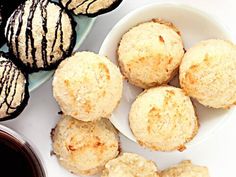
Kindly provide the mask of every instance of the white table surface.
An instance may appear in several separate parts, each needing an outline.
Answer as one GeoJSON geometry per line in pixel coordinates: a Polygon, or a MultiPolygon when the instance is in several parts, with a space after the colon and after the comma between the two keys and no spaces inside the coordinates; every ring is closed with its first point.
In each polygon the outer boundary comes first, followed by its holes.
{"type": "MultiPolygon", "coordinates": [[[[136,144],[130,141],[121,135],[121,142],[123,151],[130,152],[135,152],[155,161],[160,169],[162,169],[186,159],[191,159],[194,163],[208,166],[211,177],[236,177],[236,172],[235,168],[236,160],[236,114],[227,120],[225,124],[206,141],[199,145],[191,148],[183,152],[175,152],[169,153],[151,152],[140,147],[136,144]]],[[[52,93],[51,80],[50,80],[31,94],[29,104],[23,113],[16,119],[2,123],[19,132],[29,139],[38,149],[40,153],[47,171],[48,177],[72,177],[74,176],[59,166],[56,160],[56,158],[50,155],[51,148],[50,133],[52,127],[54,127],[59,117],[58,113],[59,109],[53,98],[52,93]]],[[[170,2],[167,0],[124,0],[120,7],[111,13],[98,17],[90,34],[79,50],[89,50],[97,53],[105,37],[116,22],[129,12],[134,9],[143,5],[155,2],[170,2]]],[[[183,3],[191,5],[206,11],[215,16],[227,26],[232,34],[234,42],[236,41],[236,0],[176,0],[175,2],[183,3]]]]}

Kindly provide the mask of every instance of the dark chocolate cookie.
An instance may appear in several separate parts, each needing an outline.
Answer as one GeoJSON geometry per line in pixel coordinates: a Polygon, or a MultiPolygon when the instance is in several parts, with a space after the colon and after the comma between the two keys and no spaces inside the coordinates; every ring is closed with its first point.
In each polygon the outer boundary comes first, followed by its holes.
{"type": "Polygon", "coordinates": [[[23,110],[27,104],[28,102],[29,97],[28,84],[28,76],[20,69],[14,64],[7,54],[1,53],[0,54],[0,106],[0,121],[14,118],[18,116],[23,110]]]}
{"type": "Polygon", "coordinates": [[[11,53],[13,53],[18,60],[23,65],[27,72],[35,72],[41,70],[48,70],[56,68],[57,66],[62,60],[71,55],[73,48],[75,44],[75,23],[72,17],[68,14],[66,10],[55,3],[50,2],[47,0],[28,0],[17,9],[13,13],[10,18],[6,26],[5,32],[7,40],[11,53]]]}

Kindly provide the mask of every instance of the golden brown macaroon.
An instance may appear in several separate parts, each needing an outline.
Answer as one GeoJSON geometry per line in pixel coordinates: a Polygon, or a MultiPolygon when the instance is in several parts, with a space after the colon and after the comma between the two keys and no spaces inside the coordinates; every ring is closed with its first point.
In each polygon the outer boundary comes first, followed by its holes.
{"type": "Polygon", "coordinates": [[[77,52],[72,56],[68,58],[60,64],[58,68],[55,73],[53,81],[53,92],[54,96],[61,108],[64,114],[69,115],[77,119],[84,121],[91,121],[99,119],[102,117],[108,118],[118,104],[121,98],[123,89],[123,79],[121,74],[117,66],[116,66],[110,61],[105,57],[100,56],[91,52],[77,52]]]}
{"type": "Polygon", "coordinates": [[[191,140],[197,134],[198,130],[198,122],[193,105],[189,97],[185,95],[182,89],[177,88],[170,86],[160,86],[162,87],[152,88],[141,93],[132,105],[130,110],[129,117],[130,127],[139,144],[150,149],[160,151],[170,151],[177,150],[181,151],[185,149],[185,144],[191,140]]]}
{"type": "Polygon", "coordinates": [[[147,160],[143,157],[139,155],[131,153],[125,153],[115,159],[111,160],[106,164],[101,177],[159,177],[155,163],[149,160],[147,160]]]}
{"type": "Polygon", "coordinates": [[[199,166],[192,164],[191,161],[184,161],[179,164],[175,166],[165,170],[161,172],[160,177],[210,177],[208,171],[207,167],[199,166]]]}
{"type": "Polygon", "coordinates": [[[128,79],[130,83],[142,88],[148,88],[166,83],[168,83],[175,75],[181,62],[182,58],[184,54],[183,43],[180,34],[173,24],[156,19],[152,21],[142,23],[132,28],[126,33],[123,36],[120,42],[118,49],[118,62],[120,66],[122,72],[124,76],[128,79]]]}
{"type": "Polygon", "coordinates": [[[235,104],[236,104],[236,47],[231,43],[227,41],[214,39],[204,41],[200,42],[186,52],[180,67],[180,82],[181,86],[186,93],[190,96],[198,100],[202,104],[209,107],[218,108],[228,108],[235,104]]]}
{"type": "Polygon", "coordinates": [[[93,175],[98,173],[102,171],[106,163],[110,160],[116,157],[119,153],[119,138],[118,133],[111,123],[106,119],[102,119],[98,121],[90,122],[83,122],[75,119],[69,116],[62,116],[55,129],[52,134],[53,150],[57,157],[59,162],[64,168],[73,173],[77,175],[93,175]]]}

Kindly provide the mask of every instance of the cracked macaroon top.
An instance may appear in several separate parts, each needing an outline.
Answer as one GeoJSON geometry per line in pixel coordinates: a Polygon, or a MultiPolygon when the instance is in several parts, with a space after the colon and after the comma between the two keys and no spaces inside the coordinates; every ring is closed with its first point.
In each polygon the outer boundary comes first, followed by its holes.
{"type": "Polygon", "coordinates": [[[198,100],[202,104],[209,107],[218,108],[228,108],[236,104],[236,46],[233,44],[231,42],[217,39],[211,39],[209,40],[201,41],[187,51],[182,61],[180,68],[180,84],[186,94],[198,100]]]}
{"type": "Polygon", "coordinates": [[[131,107],[129,115],[129,121],[131,129],[139,144],[150,149],[160,151],[171,151],[176,150],[183,151],[185,148],[185,144],[191,140],[197,134],[198,130],[198,120],[192,103],[189,97],[185,95],[184,90],[170,86],[159,86],[161,87],[152,88],[141,93],[134,102],[131,107]]]}
{"type": "Polygon", "coordinates": [[[118,47],[118,62],[121,69],[122,73],[128,80],[132,84],[138,87],[144,88],[144,89],[168,83],[176,74],[181,61],[184,54],[183,43],[181,38],[180,33],[177,29],[173,24],[159,19],[154,19],[154,20],[142,23],[132,28],[122,36],[120,43],[118,47]]]}
{"type": "Polygon", "coordinates": [[[111,160],[106,164],[101,177],[159,177],[157,168],[154,162],[150,161],[139,155],[131,153],[125,153],[115,159],[111,160]]]}
{"type": "Polygon", "coordinates": [[[77,52],[72,56],[68,58],[60,64],[58,68],[55,73],[53,81],[53,92],[54,96],[62,110],[64,114],[69,115],[77,119],[84,121],[90,121],[99,119],[102,117],[108,118],[118,104],[120,100],[122,95],[123,83],[123,79],[121,74],[118,68],[110,61],[105,57],[95,54],[91,52],[77,52]]]}
{"type": "Polygon", "coordinates": [[[160,173],[160,177],[210,177],[209,174],[207,167],[200,166],[192,164],[191,161],[187,160],[186,161],[182,161],[182,162],[172,167],[165,170],[160,173]]]}
{"type": "Polygon", "coordinates": [[[91,122],[85,122],[77,120],[69,116],[62,116],[52,133],[53,150],[57,157],[59,162],[64,168],[73,173],[77,175],[93,175],[98,173],[102,171],[106,163],[110,160],[114,158],[120,153],[119,140],[118,132],[116,130],[112,125],[108,119],[101,119],[97,121],[91,122]]]}

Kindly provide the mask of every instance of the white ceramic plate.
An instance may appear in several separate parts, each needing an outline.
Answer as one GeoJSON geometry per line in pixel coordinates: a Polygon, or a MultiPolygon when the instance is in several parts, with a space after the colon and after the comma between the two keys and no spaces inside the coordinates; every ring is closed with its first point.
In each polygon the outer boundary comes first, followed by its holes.
{"type": "MultiPolygon", "coordinates": [[[[160,18],[174,23],[181,32],[186,50],[199,41],[211,38],[215,38],[231,40],[231,38],[225,27],[218,21],[206,13],[189,6],[171,3],[172,4],[166,4],[154,3],[136,10],[130,13],[118,22],[110,32],[103,43],[100,50],[100,54],[106,56],[117,64],[116,59],[116,52],[118,44],[123,34],[129,30],[132,27],[142,22],[148,21],[154,18],[160,18]]],[[[217,128],[224,123],[233,111],[233,109],[229,110],[219,110],[207,108],[194,101],[197,113],[199,117],[200,125],[199,133],[191,142],[187,144],[187,147],[198,144],[208,138],[217,128]]],[[[142,90],[124,81],[124,92],[120,104],[111,116],[111,120],[115,127],[123,134],[131,140],[136,141],[130,129],[128,119],[128,114],[132,103],[142,90]]],[[[173,81],[170,83],[176,85],[173,81]]]]}

